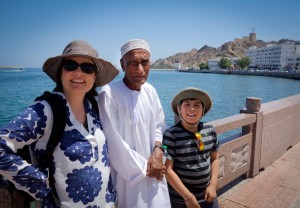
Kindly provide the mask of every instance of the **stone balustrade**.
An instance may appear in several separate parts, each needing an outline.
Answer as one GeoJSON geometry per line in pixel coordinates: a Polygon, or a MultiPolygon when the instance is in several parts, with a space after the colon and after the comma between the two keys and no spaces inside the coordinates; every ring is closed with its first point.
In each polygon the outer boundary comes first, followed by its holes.
{"type": "Polygon", "coordinates": [[[252,97],[246,98],[246,108],[242,109],[239,114],[229,117],[209,122],[214,126],[219,135],[238,129],[242,129],[240,132],[230,136],[223,140],[219,151],[220,167],[219,172],[218,189],[219,189],[243,175],[247,177],[253,177],[285,153],[290,148],[294,145],[300,142],[300,94],[267,103],[261,105],[261,99],[252,97]]]}

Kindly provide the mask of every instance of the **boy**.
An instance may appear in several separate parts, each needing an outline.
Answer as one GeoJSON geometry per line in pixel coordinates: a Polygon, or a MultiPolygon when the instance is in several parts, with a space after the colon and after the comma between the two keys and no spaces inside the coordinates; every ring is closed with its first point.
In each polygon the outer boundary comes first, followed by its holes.
{"type": "Polygon", "coordinates": [[[204,208],[209,207],[214,208],[219,207],[216,193],[219,164],[218,154],[219,142],[213,126],[209,125],[205,125],[199,120],[211,109],[212,103],[210,96],[205,92],[196,88],[186,88],[175,96],[172,101],[172,108],[175,114],[179,115],[180,121],[176,124],[165,131],[163,138],[163,144],[167,154],[167,158],[165,163],[166,167],[166,175],[168,182],[169,191],[172,207],[176,208],[185,207],[199,207],[204,208]]]}

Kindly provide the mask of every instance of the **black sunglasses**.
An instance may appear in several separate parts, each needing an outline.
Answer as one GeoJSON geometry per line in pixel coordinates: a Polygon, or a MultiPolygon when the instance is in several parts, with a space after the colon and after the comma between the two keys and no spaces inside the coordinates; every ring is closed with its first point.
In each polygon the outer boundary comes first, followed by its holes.
{"type": "Polygon", "coordinates": [[[96,66],[96,65],[89,63],[83,63],[79,64],[75,61],[71,60],[63,60],[62,65],[63,68],[68,71],[74,71],[79,67],[80,67],[82,72],[89,74],[91,74],[95,72],[97,67],[96,66]]]}

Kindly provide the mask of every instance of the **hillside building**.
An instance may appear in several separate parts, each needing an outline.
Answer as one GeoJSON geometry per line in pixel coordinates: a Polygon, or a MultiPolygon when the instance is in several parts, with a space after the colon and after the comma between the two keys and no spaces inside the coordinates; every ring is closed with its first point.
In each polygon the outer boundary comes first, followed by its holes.
{"type": "Polygon", "coordinates": [[[181,69],[181,65],[180,62],[176,62],[178,63],[174,63],[173,66],[175,69],[181,69]]]}
{"type": "Polygon", "coordinates": [[[220,67],[218,63],[219,63],[220,59],[221,58],[218,58],[214,59],[209,59],[207,62],[209,69],[213,70],[217,70],[221,68],[220,67]]]}
{"type": "Polygon", "coordinates": [[[299,69],[300,44],[292,42],[287,42],[285,43],[276,45],[274,44],[267,45],[267,47],[259,48],[258,48],[254,46],[249,48],[246,52],[246,56],[251,60],[250,67],[254,68],[263,69],[275,70],[286,69],[292,69],[296,70],[297,65],[299,69]]]}
{"type": "MultiPolygon", "coordinates": [[[[214,59],[209,59],[207,62],[208,66],[210,70],[219,70],[221,69],[219,65],[219,63],[221,59],[222,58],[216,58],[214,59]]],[[[237,60],[240,58],[236,57],[231,57],[233,58],[228,58],[231,62],[232,63],[231,68],[237,68],[237,60]]]]}

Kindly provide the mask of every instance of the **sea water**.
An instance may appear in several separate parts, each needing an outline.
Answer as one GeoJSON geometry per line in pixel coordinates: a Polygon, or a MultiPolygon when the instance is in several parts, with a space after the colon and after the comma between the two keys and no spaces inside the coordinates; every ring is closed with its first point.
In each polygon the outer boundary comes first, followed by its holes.
{"type": "MultiPolygon", "coordinates": [[[[246,97],[257,97],[262,99],[262,103],[265,103],[293,95],[300,94],[300,81],[296,80],[270,77],[238,75],[198,73],[189,73],[173,71],[151,70],[149,74],[148,82],[153,85],[156,89],[160,98],[166,117],[167,124],[170,126],[174,124],[174,115],[171,109],[171,100],[176,93],[188,87],[197,87],[209,93],[213,101],[213,105],[210,111],[202,120],[206,122],[238,114],[241,108],[245,108],[246,97]]],[[[12,70],[4,70],[0,69],[0,94],[1,98],[0,105],[0,127],[1,127],[32,103],[36,97],[42,94],[45,90],[52,91],[55,85],[53,81],[40,69],[25,69],[24,71],[12,70]]],[[[125,73],[121,72],[115,80],[122,79],[125,73]]]]}

